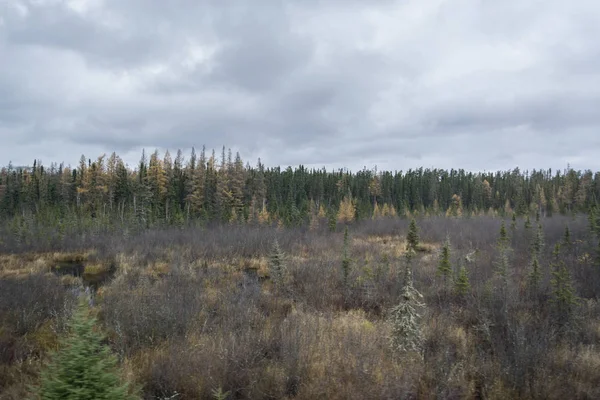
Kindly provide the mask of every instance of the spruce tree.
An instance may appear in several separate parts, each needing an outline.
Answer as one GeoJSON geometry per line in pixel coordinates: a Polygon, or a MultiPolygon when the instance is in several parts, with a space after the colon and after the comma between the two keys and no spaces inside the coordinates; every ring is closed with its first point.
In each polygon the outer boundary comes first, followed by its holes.
{"type": "Polygon", "coordinates": [[[532,244],[532,253],[539,259],[541,256],[544,247],[545,241],[544,236],[544,232],[542,227],[539,223],[537,228],[536,235],[532,244]]]}
{"type": "Polygon", "coordinates": [[[447,237],[441,252],[439,261],[438,265],[437,274],[438,276],[442,276],[444,280],[444,286],[446,286],[449,278],[452,272],[452,268],[450,260],[450,241],[449,237],[447,237]]]}
{"type": "Polygon", "coordinates": [[[600,240],[599,238],[598,244],[596,248],[595,262],[596,268],[597,266],[599,270],[600,268],[600,240]]]}
{"type": "Polygon", "coordinates": [[[509,256],[512,249],[510,248],[509,241],[505,226],[503,221],[500,230],[499,238],[497,244],[498,258],[496,262],[496,272],[506,280],[510,261],[509,256]]]}
{"type": "Polygon", "coordinates": [[[468,276],[468,272],[464,264],[462,264],[459,271],[457,278],[455,279],[454,286],[455,292],[460,296],[465,296],[469,292],[470,288],[470,284],[468,276]]]}
{"type": "Polygon", "coordinates": [[[389,319],[392,329],[391,346],[394,351],[403,352],[413,351],[420,352],[422,348],[423,337],[420,323],[421,315],[417,309],[422,308],[426,305],[420,301],[423,296],[414,288],[412,278],[409,274],[404,284],[399,304],[392,308],[390,312],[389,319]]]}
{"type": "Polygon", "coordinates": [[[343,279],[344,285],[347,285],[350,271],[350,263],[351,261],[349,255],[349,241],[350,241],[348,229],[346,225],[344,233],[343,249],[342,260],[342,267],[343,279]]]}
{"type": "Polygon", "coordinates": [[[335,212],[331,210],[330,209],[328,216],[328,227],[330,232],[335,232],[337,229],[337,217],[335,212]]]}
{"type": "Polygon", "coordinates": [[[531,222],[530,217],[531,216],[527,215],[524,224],[524,228],[525,230],[529,230],[531,227],[531,222]]]}
{"type": "Polygon", "coordinates": [[[137,399],[137,396],[129,394],[129,385],[120,380],[117,359],[103,342],[105,339],[102,333],[95,329],[96,322],[95,318],[89,315],[89,310],[86,301],[82,300],[69,324],[70,335],[63,339],[59,350],[52,355],[51,361],[41,373],[41,385],[38,392],[40,398],[46,400],[81,400],[104,399],[108,400],[129,399],[137,399]]]}
{"type": "Polygon", "coordinates": [[[410,223],[409,228],[407,235],[406,242],[407,240],[406,248],[408,256],[411,257],[417,250],[420,240],[418,233],[418,230],[415,219],[413,218],[410,223]]]}
{"type": "Polygon", "coordinates": [[[570,231],[568,225],[565,226],[565,231],[563,237],[563,245],[568,249],[570,249],[572,247],[572,243],[570,231]]]}
{"type": "Polygon", "coordinates": [[[276,237],[273,243],[271,252],[269,260],[269,273],[272,280],[276,286],[280,287],[284,283],[285,279],[286,268],[285,261],[285,255],[281,249],[276,237]]]}
{"type": "Polygon", "coordinates": [[[569,272],[564,261],[556,261],[553,266],[552,277],[551,284],[553,288],[552,297],[552,301],[555,307],[557,323],[561,326],[568,322],[572,314],[573,308],[579,302],[574,290],[569,272]]]}
{"type": "Polygon", "coordinates": [[[588,214],[588,220],[590,233],[595,236],[598,232],[597,217],[597,211],[596,207],[591,207],[588,214]]]}
{"type": "Polygon", "coordinates": [[[531,263],[530,268],[530,272],[528,276],[528,287],[532,295],[535,295],[537,293],[541,279],[541,273],[538,258],[534,253],[531,263]]]}
{"type": "Polygon", "coordinates": [[[231,393],[230,391],[224,392],[223,391],[221,387],[217,388],[219,389],[213,389],[211,392],[212,395],[214,400],[227,400],[231,393]]]}
{"type": "Polygon", "coordinates": [[[511,225],[510,226],[511,232],[514,238],[514,236],[517,228],[517,224],[516,215],[514,212],[512,215],[511,225]]]}
{"type": "Polygon", "coordinates": [[[506,247],[508,246],[509,240],[504,221],[503,221],[501,225],[499,238],[498,241],[498,246],[501,247],[506,247]]]}

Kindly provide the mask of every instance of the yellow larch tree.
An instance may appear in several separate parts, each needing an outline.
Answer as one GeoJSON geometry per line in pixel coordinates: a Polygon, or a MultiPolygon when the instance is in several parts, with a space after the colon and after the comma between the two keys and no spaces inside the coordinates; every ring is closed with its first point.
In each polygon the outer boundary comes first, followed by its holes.
{"type": "Polygon", "coordinates": [[[354,202],[349,192],[349,194],[341,201],[339,208],[337,216],[338,221],[342,223],[346,223],[354,221],[355,217],[356,207],[354,202]]]}

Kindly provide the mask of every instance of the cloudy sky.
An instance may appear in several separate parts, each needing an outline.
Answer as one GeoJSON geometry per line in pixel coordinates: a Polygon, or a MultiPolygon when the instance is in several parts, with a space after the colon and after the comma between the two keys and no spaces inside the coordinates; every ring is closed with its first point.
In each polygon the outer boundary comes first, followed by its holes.
{"type": "Polygon", "coordinates": [[[279,0],[0,0],[0,164],[30,164],[34,158],[76,164],[81,154],[92,158],[115,151],[131,164],[138,160],[142,149],[177,149],[230,147],[253,165],[259,156],[268,165],[297,165],[360,168],[405,169],[418,167],[465,168],[475,170],[554,168],[600,169],[600,2],[596,0],[279,0]]]}

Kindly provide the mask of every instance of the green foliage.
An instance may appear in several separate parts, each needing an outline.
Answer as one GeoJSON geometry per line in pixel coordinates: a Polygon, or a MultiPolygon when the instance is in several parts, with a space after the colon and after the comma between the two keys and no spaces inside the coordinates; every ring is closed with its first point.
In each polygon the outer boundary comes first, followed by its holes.
{"type": "Polygon", "coordinates": [[[410,223],[406,239],[407,245],[406,243],[407,257],[412,257],[412,255],[416,253],[420,240],[416,223],[415,219],[413,218],[410,223]]]}
{"type": "Polygon", "coordinates": [[[443,276],[445,284],[452,273],[452,268],[450,260],[450,240],[448,236],[441,251],[437,271],[437,276],[443,276]]]}
{"type": "Polygon", "coordinates": [[[554,260],[554,264],[557,264],[559,261],[560,253],[560,249],[561,247],[559,243],[556,243],[553,249],[552,256],[553,262],[554,260]]]}
{"type": "Polygon", "coordinates": [[[335,232],[337,229],[337,217],[335,213],[335,212],[330,211],[328,215],[328,227],[330,232],[335,232]]]}
{"type": "Polygon", "coordinates": [[[287,270],[285,262],[285,255],[281,249],[279,244],[277,238],[275,238],[272,247],[271,253],[269,259],[269,273],[272,280],[276,286],[280,287],[284,283],[287,270]]]}
{"type": "Polygon", "coordinates": [[[497,259],[495,265],[497,274],[504,278],[505,284],[507,283],[506,281],[510,264],[510,255],[513,249],[510,247],[509,240],[504,223],[503,221],[502,223],[499,236],[497,243],[497,259]]]}
{"type": "MultiPolygon", "coordinates": [[[[591,175],[571,170],[566,174],[551,175],[550,171],[537,171],[530,175],[515,171],[471,173],[421,168],[404,172],[384,172],[362,171],[354,173],[298,168],[266,168],[259,162],[257,167],[246,166],[238,154],[234,158],[223,149],[220,166],[214,155],[206,158],[204,149],[198,159],[193,149],[188,163],[180,150],[174,160],[166,153],[163,160],[156,151],[148,158],[145,154],[132,170],[115,153],[107,160],[102,156],[94,160],[82,156],[78,167],[45,168],[37,161],[34,168],[16,168],[10,165],[0,171],[0,219],[28,218],[27,225],[53,226],[52,238],[68,237],[71,229],[60,224],[71,218],[79,227],[92,226],[100,232],[112,229],[142,230],[159,226],[215,222],[246,221],[248,216],[254,216],[265,207],[272,218],[289,226],[301,225],[308,220],[309,202],[313,201],[330,208],[329,229],[336,231],[335,209],[340,202],[342,194],[351,198],[356,211],[351,217],[370,218],[374,200],[391,205],[400,213],[407,211],[415,215],[422,214],[427,210],[451,209],[456,216],[463,207],[466,215],[475,210],[498,211],[504,216],[506,200],[515,206],[513,217],[527,213],[527,198],[536,209],[536,218],[539,222],[540,211],[549,214],[554,210],[571,210],[574,190],[578,209],[592,208],[600,195],[600,174],[591,175]],[[461,198],[455,193],[471,193],[461,198]],[[372,186],[374,179],[377,183],[375,193],[372,186]]],[[[12,242],[38,241],[31,235],[37,229],[18,229],[12,242]]],[[[594,208],[590,217],[591,227],[596,233],[598,224],[597,212],[594,208]]]]}
{"type": "Polygon", "coordinates": [[[47,400],[77,400],[100,399],[112,400],[125,399],[137,399],[135,395],[129,394],[129,385],[120,380],[117,359],[103,342],[105,339],[101,332],[95,329],[96,319],[90,316],[86,302],[82,300],[69,325],[71,334],[63,340],[60,350],[52,355],[52,360],[43,371],[41,377],[41,385],[38,392],[40,398],[47,400]]]}
{"type": "Polygon", "coordinates": [[[421,300],[423,296],[414,288],[412,279],[407,279],[404,285],[399,304],[392,308],[390,312],[389,319],[392,329],[391,346],[394,351],[401,352],[407,352],[411,351],[418,352],[422,351],[423,336],[421,328],[421,315],[418,310],[426,306],[421,300]]]}
{"type": "Polygon", "coordinates": [[[351,260],[349,254],[350,237],[349,236],[348,228],[346,225],[344,233],[343,249],[342,260],[342,269],[343,279],[345,286],[348,282],[348,277],[350,272],[350,268],[351,260]]]}
{"type": "Polygon", "coordinates": [[[528,287],[531,293],[533,294],[537,293],[541,279],[541,274],[539,262],[537,257],[534,253],[530,266],[530,271],[528,275],[528,287]]]}
{"type": "Polygon", "coordinates": [[[530,229],[532,225],[531,224],[530,216],[528,215],[527,214],[524,224],[524,228],[525,230],[529,230],[530,229]]]}
{"type": "Polygon", "coordinates": [[[596,248],[595,255],[595,264],[600,270],[600,240],[599,238],[598,244],[596,248]]]}
{"type": "Polygon", "coordinates": [[[569,272],[565,263],[561,261],[554,264],[553,267],[551,283],[553,289],[552,292],[552,301],[555,306],[555,310],[557,315],[557,322],[562,325],[570,318],[574,306],[578,304],[578,299],[574,290],[569,272]]]}
{"type": "Polygon", "coordinates": [[[455,280],[454,285],[455,292],[460,296],[465,296],[469,292],[471,288],[468,276],[468,272],[465,265],[461,264],[458,275],[455,280]]]}
{"type": "Polygon", "coordinates": [[[541,257],[542,252],[545,244],[544,232],[541,224],[538,224],[537,230],[532,245],[532,252],[536,257],[537,258],[541,257]]]}
{"type": "Polygon", "coordinates": [[[224,392],[223,391],[221,387],[217,388],[219,389],[214,389],[212,392],[213,399],[216,400],[227,400],[231,394],[230,391],[224,392]]]}
{"type": "Polygon", "coordinates": [[[565,226],[565,231],[563,237],[563,245],[568,248],[571,248],[573,243],[572,242],[570,231],[568,225],[565,226]]]}
{"type": "Polygon", "coordinates": [[[588,221],[590,233],[593,235],[598,235],[599,233],[598,218],[598,211],[596,206],[594,206],[590,208],[588,215],[588,221]]]}
{"type": "Polygon", "coordinates": [[[516,214],[513,213],[510,227],[512,234],[513,232],[513,237],[514,235],[515,230],[516,232],[517,226],[516,214]]]}
{"type": "Polygon", "coordinates": [[[501,225],[498,242],[498,247],[508,247],[509,242],[509,238],[506,229],[504,221],[503,221],[501,225]]]}

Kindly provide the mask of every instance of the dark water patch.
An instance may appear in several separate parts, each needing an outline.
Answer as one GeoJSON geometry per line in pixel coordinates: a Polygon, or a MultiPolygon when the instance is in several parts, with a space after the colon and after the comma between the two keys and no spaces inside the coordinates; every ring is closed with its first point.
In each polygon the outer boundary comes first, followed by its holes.
{"type": "Polygon", "coordinates": [[[116,272],[116,265],[112,263],[102,268],[96,268],[92,270],[88,268],[85,269],[82,275],[82,279],[84,286],[89,287],[95,291],[100,287],[113,278],[116,272]]]}
{"type": "Polygon", "coordinates": [[[93,264],[76,261],[65,261],[57,263],[51,267],[51,272],[58,276],[65,276],[69,275],[74,277],[81,278],[83,285],[95,291],[100,287],[113,278],[116,272],[116,267],[115,263],[106,264],[93,264]]]}
{"type": "Polygon", "coordinates": [[[77,261],[74,262],[70,261],[66,261],[62,262],[59,262],[51,267],[51,272],[59,276],[70,275],[76,277],[82,277],[85,269],[85,265],[81,262],[77,261]]]}

